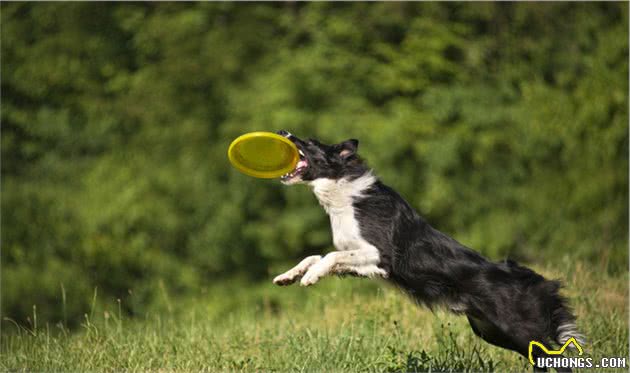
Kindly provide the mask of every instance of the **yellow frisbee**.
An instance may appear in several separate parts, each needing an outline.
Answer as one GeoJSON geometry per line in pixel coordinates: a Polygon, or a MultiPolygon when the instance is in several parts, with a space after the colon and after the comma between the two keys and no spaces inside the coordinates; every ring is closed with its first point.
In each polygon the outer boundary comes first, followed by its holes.
{"type": "Polygon", "coordinates": [[[294,143],[282,136],[271,132],[252,132],[243,135],[235,139],[230,145],[228,151],[228,159],[236,169],[247,175],[260,178],[275,178],[292,171],[299,160],[299,155],[298,150],[294,143]]]}

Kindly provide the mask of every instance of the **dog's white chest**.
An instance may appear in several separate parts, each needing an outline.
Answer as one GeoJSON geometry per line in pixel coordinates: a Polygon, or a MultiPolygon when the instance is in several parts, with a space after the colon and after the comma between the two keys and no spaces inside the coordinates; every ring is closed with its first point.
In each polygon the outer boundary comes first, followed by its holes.
{"type": "Polygon", "coordinates": [[[340,211],[334,210],[329,213],[332,231],[333,243],[338,250],[346,250],[356,248],[358,241],[362,241],[359,224],[354,215],[354,210],[351,205],[349,208],[340,211]]]}
{"type": "Polygon", "coordinates": [[[366,175],[352,181],[344,180],[319,179],[310,183],[314,192],[320,203],[329,215],[331,224],[334,245],[339,250],[346,250],[355,249],[369,245],[361,236],[359,223],[356,217],[353,205],[353,200],[362,196],[362,192],[370,186],[375,180],[371,174],[366,175]]]}

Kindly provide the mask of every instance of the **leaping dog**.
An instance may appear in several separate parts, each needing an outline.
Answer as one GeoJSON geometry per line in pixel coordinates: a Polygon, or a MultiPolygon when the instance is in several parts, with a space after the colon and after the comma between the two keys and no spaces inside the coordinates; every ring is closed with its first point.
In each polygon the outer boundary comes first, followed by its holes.
{"type": "MultiPolygon", "coordinates": [[[[575,323],[575,318],[565,300],[559,293],[560,283],[546,279],[532,270],[510,260],[494,263],[431,226],[394,190],[380,181],[357,153],[358,141],[353,139],[337,144],[327,145],[313,139],[304,141],[286,131],[277,132],[293,142],[299,150],[300,159],[294,170],[281,178],[282,184],[308,184],[330,218],[334,246],[338,250],[323,256],[308,256],[293,268],[275,278],[273,282],[278,285],[288,285],[300,280],[301,285],[310,286],[329,274],[345,274],[373,278],[383,278],[399,287],[418,302],[430,307],[441,305],[453,312],[466,316],[475,334],[491,344],[517,352],[527,358],[529,342],[533,340],[548,344],[555,342],[562,345],[571,337],[582,340],[575,323]]],[[[543,351],[535,351],[536,356],[545,356],[543,351]]],[[[547,370],[534,365],[534,370],[543,371],[547,370]]]]}

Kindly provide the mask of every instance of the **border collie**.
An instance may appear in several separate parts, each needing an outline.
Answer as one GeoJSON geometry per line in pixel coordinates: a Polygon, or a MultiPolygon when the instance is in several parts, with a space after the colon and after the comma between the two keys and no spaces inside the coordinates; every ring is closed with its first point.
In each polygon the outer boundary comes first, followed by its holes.
{"type": "MultiPolygon", "coordinates": [[[[286,131],[282,130],[277,132],[292,141],[299,149],[300,159],[293,171],[281,177],[281,181],[288,185],[301,183],[309,185],[330,218],[334,246],[338,250],[323,256],[308,256],[293,268],[275,278],[273,282],[278,285],[288,285],[299,280],[302,286],[313,285],[326,275],[343,274],[386,279],[410,295],[416,301],[429,307],[440,305],[455,313],[466,316],[474,333],[491,344],[517,352],[527,358],[529,342],[533,340],[549,345],[551,341],[562,344],[573,336],[580,341],[573,315],[565,300],[559,293],[560,282],[547,280],[537,273],[510,260],[494,263],[429,225],[399,194],[379,180],[357,154],[358,141],[353,139],[329,146],[311,138],[304,141],[286,131]]],[[[544,351],[534,351],[534,357],[544,357],[544,351]]],[[[533,370],[546,370],[535,366],[533,370]]]]}

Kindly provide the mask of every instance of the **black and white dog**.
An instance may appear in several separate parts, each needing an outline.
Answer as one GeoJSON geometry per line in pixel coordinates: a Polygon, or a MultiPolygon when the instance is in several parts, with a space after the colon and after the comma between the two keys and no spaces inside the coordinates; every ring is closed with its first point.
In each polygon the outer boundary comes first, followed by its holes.
{"type": "MultiPolygon", "coordinates": [[[[442,305],[453,312],[466,316],[475,334],[489,343],[518,352],[527,358],[529,342],[533,340],[548,344],[553,341],[562,344],[571,337],[579,338],[572,312],[559,292],[560,282],[547,280],[537,273],[510,260],[494,263],[429,225],[400,195],[377,179],[357,154],[358,140],[349,140],[335,145],[327,145],[312,139],[304,141],[284,130],[277,132],[293,141],[299,150],[300,158],[295,170],[280,179],[285,184],[305,183],[311,186],[315,195],[330,217],[334,247],[338,250],[323,256],[309,256],[292,269],[276,277],[273,282],[278,285],[288,285],[299,280],[302,286],[312,285],[325,276],[331,274],[348,274],[373,278],[378,277],[387,279],[408,293],[413,299],[428,306],[442,305]]],[[[533,356],[544,356],[542,351],[536,351],[533,356]]]]}

